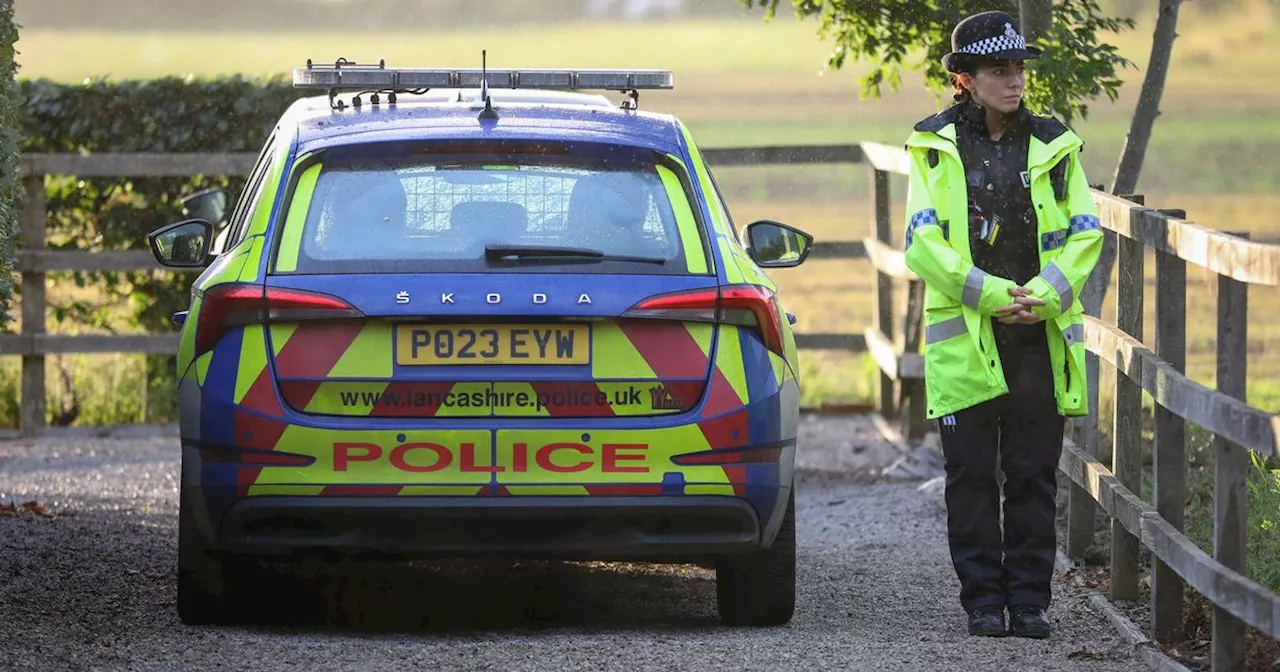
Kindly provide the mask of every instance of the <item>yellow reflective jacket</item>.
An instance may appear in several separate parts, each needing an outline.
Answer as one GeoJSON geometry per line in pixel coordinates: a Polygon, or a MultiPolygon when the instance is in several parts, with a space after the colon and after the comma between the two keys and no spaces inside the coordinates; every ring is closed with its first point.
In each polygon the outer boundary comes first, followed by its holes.
{"type": "MultiPolygon", "coordinates": [[[[925,366],[928,419],[939,418],[1008,393],[1008,385],[994,339],[995,310],[1014,302],[1008,290],[1016,285],[1012,280],[987,274],[973,264],[970,247],[968,199],[964,169],[957,144],[958,105],[917,123],[905,146],[911,159],[906,216],[906,265],[925,282],[925,366]]],[[[1087,416],[1083,310],[1077,298],[1100,256],[1102,237],[1097,210],[1080,161],[1081,139],[1058,120],[1032,115],[1028,157],[1031,197],[1038,220],[1040,273],[1025,286],[1046,305],[1034,309],[1048,333],[1058,411],[1065,416],[1087,416]]]]}

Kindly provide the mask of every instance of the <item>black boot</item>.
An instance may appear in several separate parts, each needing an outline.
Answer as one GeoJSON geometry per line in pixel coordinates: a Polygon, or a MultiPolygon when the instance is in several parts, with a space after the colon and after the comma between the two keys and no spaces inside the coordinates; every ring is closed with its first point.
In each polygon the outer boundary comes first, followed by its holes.
{"type": "Polygon", "coordinates": [[[1005,615],[1003,609],[980,609],[969,612],[969,634],[974,636],[1001,637],[1008,635],[1005,624],[1005,615]]]}
{"type": "Polygon", "coordinates": [[[1015,606],[1010,608],[1010,634],[1014,636],[1041,639],[1049,637],[1052,628],[1044,617],[1044,611],[1038,607],[1024,606],[1015,606]]]}

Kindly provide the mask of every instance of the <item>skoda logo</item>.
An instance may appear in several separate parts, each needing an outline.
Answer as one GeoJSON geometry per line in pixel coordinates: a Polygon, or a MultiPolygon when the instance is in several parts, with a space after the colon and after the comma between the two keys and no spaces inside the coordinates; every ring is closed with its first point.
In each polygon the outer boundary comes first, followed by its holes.
{"type": "MultiPolygon", "coordinates": [[[[491,305],[497,305],[503,302],[503,295],[496,292],[489,292],[484,295],[484,303],[491,305]]],[[[549,300],[549,295],[541,292],[534,292],[529,298],[532,304],[537,305],[547,304],[549,300]]],[[[454,292],[440,293],[440,303],[444,305],[456,305],[457,300],[454,292]]],[[[411,302],[410,291],[400,291],[395,296],[397,304],[407,304],[411,302]]],[[[576,301],[576,305],[593,304],[592,300],[588,293],[581,293],[576,301]]]]}

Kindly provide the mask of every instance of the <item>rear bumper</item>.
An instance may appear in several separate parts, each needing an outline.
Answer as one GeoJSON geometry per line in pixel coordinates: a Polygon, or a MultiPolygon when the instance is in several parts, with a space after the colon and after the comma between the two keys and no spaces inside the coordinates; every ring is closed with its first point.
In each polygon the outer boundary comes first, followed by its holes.
{"type": "Polygon", "coordinates": [[[232,504],[221,517],[216,538],[206,540],[212,549],[252,554],[308,553],[438,557],[474,555],[626,560],[673,560],[749,552],[761,548],[761,523],[751,504],[735,497],[513,497],[493,498],[423,497],[260,497],[245,498],[232,504]]]}

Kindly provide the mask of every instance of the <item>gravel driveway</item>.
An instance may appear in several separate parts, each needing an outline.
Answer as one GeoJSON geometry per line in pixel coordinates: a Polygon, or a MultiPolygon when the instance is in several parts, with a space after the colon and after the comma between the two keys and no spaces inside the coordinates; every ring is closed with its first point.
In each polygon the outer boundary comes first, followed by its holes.
{"type": "Polygon", "coordinates": [[[235,628],[193,628],[180,624],[175,609],[177,451],[173,437],[0,442],[0,504],[39,500],[52,513],[71,513],[53,519],[28,512],[0,518],[0,669],[370,669],[401,668],[491,670],[789,669],[910,670],[1132,670],[1144,667],[1071,587],[1061,584],[1050,615],[1057,629],[1051,640],[968,638],[946,549],[940,495],[921,493],[916,483],[872,484],[864,468],[895,456],[865,419],[808,419],[802,434],[798,499],[800,601],[790,627],[738,631],[718,625],[712,572],[698,568],[592,564],[447,564],[326,569],[331,579],[321,583],[308,570],[274,581],[255,623],[235,628]]]}

